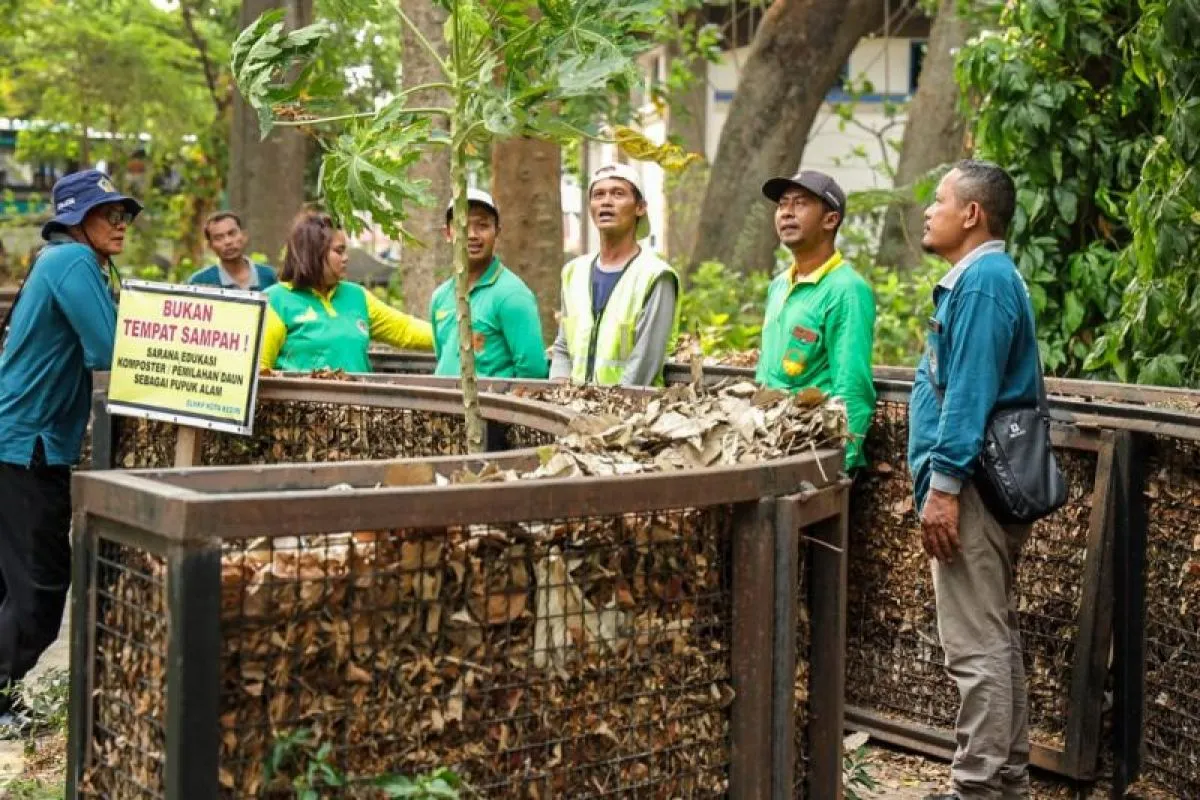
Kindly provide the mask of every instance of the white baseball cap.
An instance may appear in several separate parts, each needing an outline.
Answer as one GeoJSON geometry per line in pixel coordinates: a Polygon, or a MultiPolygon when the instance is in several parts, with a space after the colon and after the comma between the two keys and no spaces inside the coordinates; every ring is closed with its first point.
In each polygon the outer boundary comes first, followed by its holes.
{"type": "MultiPolygon", "coordinates": [[[[500,215],[498,209],[494,200],[490,194],[482,190],[475,188],[468,188],[467,193],[468,204],[473,203],[477,203],[486,207],[494,213],[498,222],[500,215]]],[[[453,196],[448,203],[446,209],[446,213],[447,223],[452,218],[454,202],[453,196]]]]}
{"type": "MultiPolygon", "coordinates": [[[[620,163],[612,163],[600,167],[592,173],[588,187],[589,196],[593,186],[600,181],[608,179],[618,179],[626,181],[633,186],[644,203],[646,199],[645,192],[642,185],[641,177],[637,170],[629,165],[620,163]]],[[[636,233],[637,239],[643,239],[650,235],[650,226],[648,213],[639,218],[636,233]]]]}

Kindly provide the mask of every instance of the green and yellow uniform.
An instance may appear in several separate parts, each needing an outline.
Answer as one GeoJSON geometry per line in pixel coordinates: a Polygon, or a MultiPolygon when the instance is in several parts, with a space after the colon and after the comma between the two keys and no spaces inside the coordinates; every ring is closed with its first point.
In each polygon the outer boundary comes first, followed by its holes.
{"type": "Polygon", "coordinates": [[[829,260],[808,275],[798,275],[794,267],[774,278],[768,290],[760,357],[756,373],[756,381],[769,387],[792,391],[814,387],[845,402],[852,439],[847,446],[845,465],[848,469],[863,466],[862,444],[872,417],[876,398],[871,367],[876,302],[869,284],[836,252],[829,260]]]}
{"type": "Polygon", "coordinates": [[[276,283],[265,292],[269,300],[266,323],[260,355],[260,368],[304,372],[324,368],[358,372],[372,371],[367,349],[373,339],[403,349],[429,350],[432,346],[431,325],[388,306],[360,285],[341,280],[328,294],[309,289],[297,289],[289,282],[276,283]]]}
{"type": "MultiPolygon", "coordinates": [[[[545,379],[548,371],[536,298],[521,278],[504,266],[497,257],[490,264],[471,289],[469,295],[476,369],[478,377],[545,379]]],[[[434,333],[434,349],[437,359],[435,374],[441,376],[460,376],[459,332],[456,311],[455,279],[451,278],[438,287],[431,300],[430,315],[434,333]]]]}

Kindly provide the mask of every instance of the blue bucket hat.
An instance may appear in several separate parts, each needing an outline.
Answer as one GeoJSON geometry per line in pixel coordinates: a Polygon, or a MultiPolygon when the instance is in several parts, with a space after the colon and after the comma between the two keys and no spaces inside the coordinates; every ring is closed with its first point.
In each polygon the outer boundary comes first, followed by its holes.
{"type": "Polygon", "coordinates": [[[51,232],[81,223],[91,209],[98,205],[119,202],[135,217],[144,208],[138,201],[119,192],[106,174],[93,168],[64,176],[56,182],[52,190],[52,200],[55,216],[44,225],[41,232],[42,238],[48,240],[51,232]]]}

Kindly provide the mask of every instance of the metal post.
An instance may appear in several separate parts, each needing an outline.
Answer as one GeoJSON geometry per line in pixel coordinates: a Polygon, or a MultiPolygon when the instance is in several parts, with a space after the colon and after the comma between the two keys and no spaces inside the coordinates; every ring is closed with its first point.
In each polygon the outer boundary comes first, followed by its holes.
{"type": "Polygon", "coordinates": [[[95,603],[96,542],[88,527],[86,514],[79,512],[74,515],[72,527],[72,567],[70,621],[70,671],[68,765],[65,797],[78,797],[84,771],[89,760],[92,737],[92,685],[94,642],[92,637],[95,603]]]}
{"type": "Polygon", "coordinates": [[[168,551],[167,599],[170,624],[167,654],[166,739],[165,769],[167,800],[207,800],[219,795],[218,767],[220,740],[219,718],[221,650],[220,613],[221,591],[221,555],[219,546],[210,545],[197,548],[174,546],[168,551]]]}
{"type": "Polygon", "coordinates": [[[775,499],[770,497],[755,502],[742,503],[736,507],[732,527],[732,643],[731,666],[734,697],[731,713],[731,747],[730,796],[743,800],[768,800],[771,795],[772,672],[774,607],[775,499]]]}
{"type": "Polygon", "coordinates": [[[106,407],[106,395],[101,392],[97,392],[93,394],[92,409],[92,425],[91,440],[92,444],[90,469],[114,469],[114,418],[108,414],[106,407]]]}
{"type": "Polygon", "coordinates": [[[849,515],[849,483],[838,488],[840,513],[806,529],[805,536],[813,541],[806,549],[809,574],[808,597],[811,625],[810,664],[809,731],[810,771],[807,797],[813,800],[839,800],[843,797],[842,750],[845,705],[849,515]]]}
{"type": "Polygon", "coordinates": [[[1145,435],[1118,431],[1115,442],[1116,484],[1114,493],[1116,506],[1114,562],[1115,576],[1114,678],[1115,684],[1113,739],[1115,765],[1111,796],[1116,800],[1123,798],[1140,773],[1144,693],[1145,647],[1145,555],[1148,524],[1144,492],[1144,463],[1150,443],[1145,435]]]}

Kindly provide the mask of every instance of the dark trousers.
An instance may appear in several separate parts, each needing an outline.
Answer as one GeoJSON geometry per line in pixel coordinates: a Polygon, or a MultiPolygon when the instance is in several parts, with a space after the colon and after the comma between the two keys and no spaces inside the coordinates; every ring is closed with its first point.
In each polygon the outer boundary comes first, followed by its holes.
{"type": "MultiPolygon", "coordinates": [[[[71,556],[70,535],[71,511],[69,466],[46,466],[39,443],[33,463],[27,467],[0,462],[0,690],[22,679],[58,636],[70,582],[71,556]]],[[[0,697],[0,711],[9,703],[6,697],[0,697]]]]}

